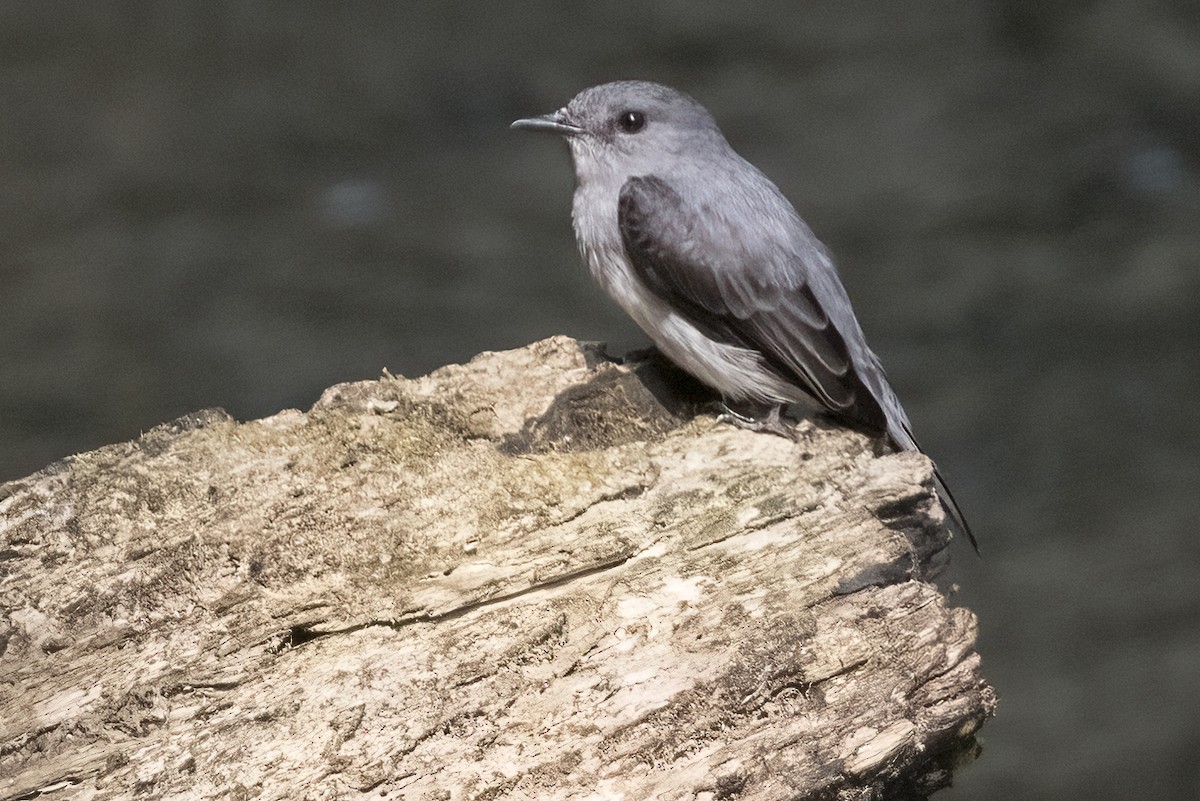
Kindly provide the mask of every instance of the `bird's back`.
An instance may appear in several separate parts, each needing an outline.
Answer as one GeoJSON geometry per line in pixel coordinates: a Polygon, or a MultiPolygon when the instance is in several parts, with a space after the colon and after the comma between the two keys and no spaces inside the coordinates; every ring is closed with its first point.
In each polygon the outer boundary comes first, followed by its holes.
{"type": "MultiPolygon", "coordinates": [[[[654,241],[674,243],[652,283],[672,296],[672,302],[690,304],[696,314],[722,318],[728,334],[756,350],[799,391],[816,398],[835,416],[864,429],[886,435],[898,449],[917,450],[908,419],[875,354],[869,348],[846,291],[828,253],[780,190],[759,170],[729,148],[715,158],[677,159],[660,171],[663,189],[651,203],[669,204],[669,196],[678,206],[642,212],[654,222],[651,244],[629,249],[632,262],[647,261],[654,241]]],[[[639,270],[644,281],[649,270],[639,270]]]]}

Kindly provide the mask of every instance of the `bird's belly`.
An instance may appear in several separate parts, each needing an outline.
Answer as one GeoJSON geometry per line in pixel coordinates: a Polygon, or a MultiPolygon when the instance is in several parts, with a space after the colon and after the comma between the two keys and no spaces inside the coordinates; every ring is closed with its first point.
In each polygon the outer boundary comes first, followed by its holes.
{"type": "Polygon", "coordinates": [[[803,393],[767,369],[756,351],[716,341],[707,336],[647,289],[633,274],[625,259],[624,253],[585,248],[584,252],[590,271],[604,289],[652,339],[661,352],[677,365],[730,400],[750,399],[761,402],[787,403],[804,399],[803,393]]]}

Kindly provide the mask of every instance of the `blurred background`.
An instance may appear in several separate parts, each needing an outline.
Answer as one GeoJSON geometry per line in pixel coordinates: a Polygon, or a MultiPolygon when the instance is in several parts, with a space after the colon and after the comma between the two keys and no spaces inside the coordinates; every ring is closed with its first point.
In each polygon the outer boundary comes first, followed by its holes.
{"type": "Polygon", "coordinates": [[[1195,535],[1200,473],[1200,14],[1192,0],[1063,2],[728,2],[468,4],[464,2],[318,3],[130,0],[0,4],[0,480],[19,477],[61,457],[123,439],[189,411],[219,405],[243,420],[313,403],[324,386],[393,372],[414,376],[485,350],[513,348],[556,333],[609,342],[615,354],[647,342],[591,282],[576,255],[569,215],[573,177],[561,142],[507,130],[512,118],[555,110],[584,86],[624,77],[655,79],[688,91],[712,110],[735,147],[776,181],[835,254],[861,322],[906,404],[922,443],[940,462],[982,541],[984,560],[959,547],[950,579],[979,618],[986,673],[1000,693],[999,715],[983,729],[983,756],[940,799],[1200,798],[1200,542],[1195,535]]]}

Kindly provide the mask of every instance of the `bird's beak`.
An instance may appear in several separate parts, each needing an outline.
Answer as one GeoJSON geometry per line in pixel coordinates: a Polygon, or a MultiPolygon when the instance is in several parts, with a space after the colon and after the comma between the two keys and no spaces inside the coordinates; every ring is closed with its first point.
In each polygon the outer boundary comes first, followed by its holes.
{"type": "Polygon", "coordinates": [[[568,122],[565,113],[565,109],[561,109],[553,113],[536,117],[519,119],[513,122],[510,127],[516,129],[554,133],[566,136],[574,136],[582,133],[583,129],[568,122]]]}

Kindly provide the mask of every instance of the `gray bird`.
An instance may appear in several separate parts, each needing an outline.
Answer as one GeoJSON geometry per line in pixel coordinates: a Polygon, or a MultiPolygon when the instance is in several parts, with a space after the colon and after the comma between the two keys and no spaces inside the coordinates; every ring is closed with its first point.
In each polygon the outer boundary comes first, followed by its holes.
{"type": "MultiPolygon", "coordinates": [[[[563,135],[570,146],[576,177],[572,216],[579,249],[594,278],[675,364],[720,392],[728,403],[747,402],[770,410],[761,420],[734,413],[731,420],[746,427],[794,436],[779,418],[786,404],[816,402],[836,419],[886,440],[894,449],[919,451],[907,416],[863,334],[829,254],[776,186],[730,147],[710,113],[690,96],[660,84],[623,80],[586,89],[555,113],[515,121],[511,127],[563,135]]],[[[935,468],[939,494],[956,527],[976,542],[949,490],[935,468]]]]}

